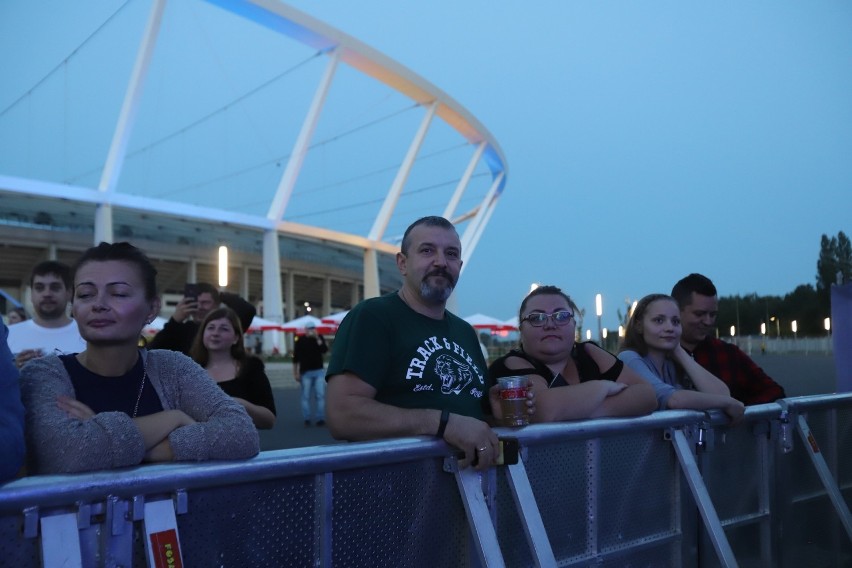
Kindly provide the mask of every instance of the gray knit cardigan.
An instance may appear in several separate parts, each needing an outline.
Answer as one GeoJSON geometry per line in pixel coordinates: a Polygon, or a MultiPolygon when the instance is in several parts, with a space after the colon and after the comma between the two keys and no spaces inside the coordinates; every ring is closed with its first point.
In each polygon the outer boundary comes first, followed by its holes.
{"type": "MultiPolygon", "coordinates": [[[[30,361],[21,371],[22,398],[26,409],[26,430],[29,474],[68,473],[116,468],[140,464],[145,454],[143,439],[132,418],[123,412],[103,412],[86,421],[73,418],[57,407],[57,398],[61,395],[76,397],[69,375],[59,357],[52,355],[30,361]]],[[[191,461],[250,458],[259,452],[259,437],[251,419],[242,406],[226,395],[197,363],[181,353],[163,350],[141,351],[146,366],[147,376],[159,397],[164,410],[179,409],[194,419],[197,423],[175,429],[168,437],[175,461],[191,461]]]]}

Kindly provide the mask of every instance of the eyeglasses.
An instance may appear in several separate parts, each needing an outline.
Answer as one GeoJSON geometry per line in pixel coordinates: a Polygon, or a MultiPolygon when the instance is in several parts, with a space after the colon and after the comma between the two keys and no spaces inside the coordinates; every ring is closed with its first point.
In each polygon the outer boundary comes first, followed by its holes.
{"type": "Polygon", "coordinates": [[[556,326],[562,326],[568,324],[574,317],[574,313],[567,310],[562,310],[549,314],[539,312],[531,313],[520,320],[522,321],[526,321],[534,327],[543,327],[550,317],[556,326]]]}

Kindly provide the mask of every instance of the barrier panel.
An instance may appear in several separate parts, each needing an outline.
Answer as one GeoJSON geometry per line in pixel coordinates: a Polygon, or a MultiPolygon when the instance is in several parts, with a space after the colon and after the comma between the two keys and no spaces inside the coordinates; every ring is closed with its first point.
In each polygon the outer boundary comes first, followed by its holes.
{"type": "Polygon", "coordinates": [[[797,398],[748,408],[742,423],[730,427],[722,414],[691,411],[666,411],[635,419],[605,419],[530,426],[516,430],[497,428],[500,437],[517,437],[521,447],[519,463],[479,472],[456,469],[457,459],[443,442],[414,438],[265,452],[249,461],[156,465],[79,475],[26,477],[0,487],[0,565],[158,566],[682,566],[840,566],[852,564],[852,525],[849,518],[852,480],[852,394],[797,398]],[[173,509],[177,527],[163,524],[173,509]],[[159,558],[148,565],[148,553],[159,558]]]}

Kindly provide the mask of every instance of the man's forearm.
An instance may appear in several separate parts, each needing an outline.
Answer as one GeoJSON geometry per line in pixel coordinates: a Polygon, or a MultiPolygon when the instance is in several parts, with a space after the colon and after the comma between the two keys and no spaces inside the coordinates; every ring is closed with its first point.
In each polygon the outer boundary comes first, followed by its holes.
{"type": "Polygon", "coordinates": [[[392,406],[364,397],[347,396],[348,400],[334,400],[327,397],[327,420],[330,431],[335,438],[353,441],[359,441],[398,437],[430,435],[435,435],[439,427],[441,411],[432,409],[409,409],[392,406]]]}

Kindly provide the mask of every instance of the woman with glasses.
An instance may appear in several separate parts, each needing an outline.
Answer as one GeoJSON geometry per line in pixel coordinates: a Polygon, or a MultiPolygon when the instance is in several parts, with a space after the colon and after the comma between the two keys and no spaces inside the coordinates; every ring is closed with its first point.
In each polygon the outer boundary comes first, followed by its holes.
{"type": "Polygon", "coordinates": [[[536,413],[531,417],[533,422],[547,422],[611,416],[633,416],[647,414],[656,409],[656,401],[652,387],[613,355],[591,342],[575,343],[575,321],[576,305],[562,290],[554,286],[540,286],[526,296],[519,309],[520,346],[494,362],[489,369],[489,377],[493,381],[505,376],[526,375],[536,393],[536,413]]]}
{"type": "Polygon", "coordinates": [[[649,382],[655,390],[659,409],[699,409],[720,408],[728,414],[732,421],[737,421],[744,413],[744,403],[731,397],[727,385],[696,362],[683,348],[680,343],[681,332],[680,309],[673,297],[662,294],[654,294],[643,297],[637,304],[626,327],[624,342],[618,357],[629,367],[633,369],[649,382]]]}

